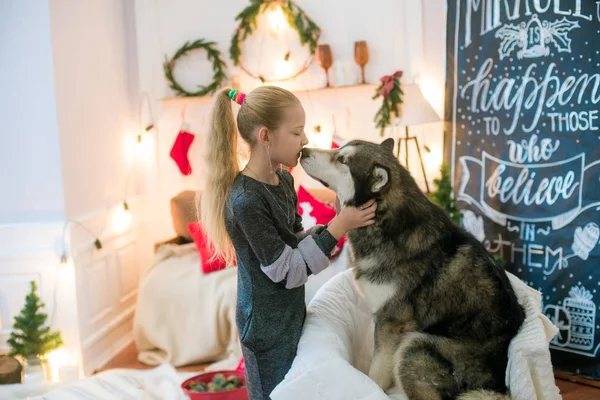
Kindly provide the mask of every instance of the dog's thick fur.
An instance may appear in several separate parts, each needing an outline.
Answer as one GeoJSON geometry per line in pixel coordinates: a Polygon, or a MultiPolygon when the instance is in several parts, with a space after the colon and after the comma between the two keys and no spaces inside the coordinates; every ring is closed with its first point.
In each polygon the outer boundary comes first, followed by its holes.
{"type": "Polygon", "coordinates": [[[375,224],[349,232],[355,278],[359,288],[371,306],[375,320],[375,352],[369,375],[385,391],[395,384],[411,399],[509,399],[505,382],[509,342],[516,334],[524,319],[524,313],[504,271],[488,254],[483,246],[470,234],[452,222],[442,209],[428,200],[393,154],[393,140],[389,139],[379,145],[355,140],[336,150],[304,149],[300,163],[308,174],[333,189],[343,205],[359,206],[372,198],[378,200],[375,224]]]}

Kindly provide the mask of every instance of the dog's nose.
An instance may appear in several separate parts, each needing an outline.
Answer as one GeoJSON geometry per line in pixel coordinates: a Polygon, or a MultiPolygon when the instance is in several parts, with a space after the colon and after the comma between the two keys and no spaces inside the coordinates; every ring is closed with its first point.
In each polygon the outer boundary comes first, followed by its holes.
{"type": "Polygon", "coordinates": [[[303,148],[301,151],[301,158],[306,158],[310,157],[310,149],[306,148],[303,148]]]}

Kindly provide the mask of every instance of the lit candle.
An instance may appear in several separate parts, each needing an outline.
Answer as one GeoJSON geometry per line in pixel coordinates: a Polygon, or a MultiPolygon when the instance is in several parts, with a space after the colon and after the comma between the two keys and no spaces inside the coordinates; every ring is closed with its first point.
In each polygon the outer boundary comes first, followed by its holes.
{"type": "Polygon", "coordinates": [[[48,362],[50,367],[51,375],[51,380],[54,382],[70,382],[79,378],[79,371],[77,351],[71,350],[64,348],[60,348],[47,355],[48,362]]]}

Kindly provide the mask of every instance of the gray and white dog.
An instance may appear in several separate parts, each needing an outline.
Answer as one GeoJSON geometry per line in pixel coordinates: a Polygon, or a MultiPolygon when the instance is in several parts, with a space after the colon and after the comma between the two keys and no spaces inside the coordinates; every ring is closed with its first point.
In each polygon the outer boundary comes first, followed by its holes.
{"type": "Polygon", "coordinates": [[[488,254],[482,244],[470,234],[452,222],[445,212],[422,193],[407,170],[401,166],[393,153],[394,141],[389,139],[380,144],[354,140],[337,150],[303,149],[300,163],[309,175],[335,191],[342,205],[358,206],[373,198],[377,200],[375,224],[348,232],[356,283],[375,314],[375,353],[368,375],[385,391],[395,384],[410,399],[510,399],[505,382],[509,343],[517,333],[524,319],[524,313],[504,271],[488,254]]]}

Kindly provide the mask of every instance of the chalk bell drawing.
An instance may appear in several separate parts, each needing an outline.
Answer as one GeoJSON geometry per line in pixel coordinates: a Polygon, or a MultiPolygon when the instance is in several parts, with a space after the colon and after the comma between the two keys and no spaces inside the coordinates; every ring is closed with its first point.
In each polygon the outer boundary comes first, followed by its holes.
{"type": "Polygon", "coordinates": [[[546,56],[550,55],[550,49],[549,45],[553,44],[559,52],[571,52],[571,40],[568,36],[568,32],[581,26],[577,21],[571,21],[564,18],[555,22],[541,21],[535,13],[528,22],[523,22],[517,25],[511,24],[505,25],[496,32],[495,37],[501,40],[499,51],[500,59],[510,56],[513,51],[518,47],[517,56],[518,59],[527,58],[534,58],[546,56]]]}

